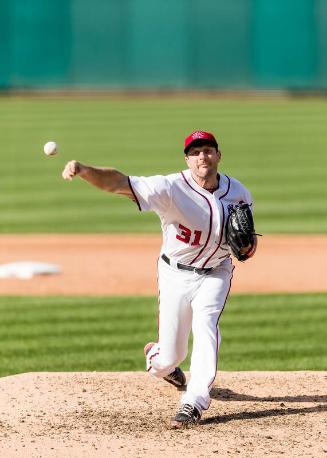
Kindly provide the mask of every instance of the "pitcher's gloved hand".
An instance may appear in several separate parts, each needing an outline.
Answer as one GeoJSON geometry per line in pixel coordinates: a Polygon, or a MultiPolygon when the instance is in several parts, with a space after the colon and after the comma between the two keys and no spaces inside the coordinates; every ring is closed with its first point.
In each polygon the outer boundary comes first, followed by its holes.
{"type": "Polygon", "coordinates": [[[256,235],[261,235],[255,233],[253,217],[251,210],[248,204],[241,202],[237,205],[232,205],[228,206],[229,213],[226,225],[226,240],[231,249],[234,256],[240,261],[245,261],[254,255],[257,245],[257,240],[256,235]]]}

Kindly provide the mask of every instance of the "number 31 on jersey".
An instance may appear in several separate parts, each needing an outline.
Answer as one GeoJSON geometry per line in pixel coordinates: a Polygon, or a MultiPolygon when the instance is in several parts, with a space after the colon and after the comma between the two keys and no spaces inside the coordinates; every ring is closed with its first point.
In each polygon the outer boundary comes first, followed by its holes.
{"type": "Polygon", "coordinates": [[[176,239],[177,239],[183,242],[192,246],[196,246],[200,245],[200,241],[202,233],[202,231],[194,230],[194,233],[188,228],[181,224],[179,224],[180,233],[176,235],[176,239]],[[190,243],[191,239],[193,241],[190,243]]]}

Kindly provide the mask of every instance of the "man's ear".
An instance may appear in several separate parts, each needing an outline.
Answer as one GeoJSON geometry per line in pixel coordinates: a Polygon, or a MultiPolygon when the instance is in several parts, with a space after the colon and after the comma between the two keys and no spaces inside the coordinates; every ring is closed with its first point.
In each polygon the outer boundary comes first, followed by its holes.
{"type": "Polygon", "coordinates": [[[185,161],[188,165],[188,155],[186,154],[184,154],[185,158],[185,161]]]}
{"type": "Polygon", "coordinates": [[[220,162],[221,158],[221,152],[218,148],[217,152],[218,158],[218,162],[220,162]]]}

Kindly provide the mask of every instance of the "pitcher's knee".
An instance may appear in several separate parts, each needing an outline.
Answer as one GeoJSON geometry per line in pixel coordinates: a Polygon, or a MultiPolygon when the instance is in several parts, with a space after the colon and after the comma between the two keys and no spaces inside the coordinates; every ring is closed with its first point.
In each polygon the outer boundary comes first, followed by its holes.
{"type": "Polygon", "coordinates": [[[188,347],[175,342],[171,343],[167,343],[159,342],[159,346],[160,350],[158,355],[153,362],[155,366],[158,370],[163,371],[167,369],[173,369],[179,365],[183,361],[184,361],[187,356],[188,352],[188,347]]]}
{"type": "Polygon", "coordinates": [[[164,370],[169,368],[173,368],[178,365],[178,360],[177,355],[173,355],[165,356],[161,355],[160,359],[158,366],[160,366],[160,370],[164,370]]]}
{"type": "Polygon", "coordinates": [[[164,360],[165,366],[168,367],[174,366],[175,367],[179,366],[186,358],[188,353],[187,349],[186,351],[181,352],[177,353],[169,358],[165,359],[164,360]]]}

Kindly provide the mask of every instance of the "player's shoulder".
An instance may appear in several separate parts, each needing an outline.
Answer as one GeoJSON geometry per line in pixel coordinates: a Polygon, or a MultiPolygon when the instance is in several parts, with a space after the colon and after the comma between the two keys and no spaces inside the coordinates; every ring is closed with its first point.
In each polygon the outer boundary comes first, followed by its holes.
{"type": "Polygon", "coordinates": [[[157,191],[166,191],[171,190],[175,185],[175,184],[178,180],[178,175],[180,174],[174,173],[170,174],[164,175],[155,175],[144,177],[140,177],[140,180],[144,182],[146,184],[157,189],[157,191]]]}
{"type": "Polygon", "coordinates": [[[182,177],[180,172],[177,172],[173,173],[166,175],[166,177],[170,182],[171,180],[171,182],[180,180],[182,177]]]}
{"type": "Polygon", "coordinates": [[[239,180],[234,177],[229,176],[225,175],[225,176],[230,182],[230,187],[234,189],[243,190],[248,191],[247,187],[239,180]]]}
{"type": "Polygon", "coordinates": [[[227,187],[227,191],[224,195],[225,199],[233,201],[244,201],[250,204],[252,203],[252,197],[250,192],[243,183],[234,177],[226,176],[228,175],[223,175],[222,177],[222,181],[228,183],[227,187]]]}
{"type": "Polygon", "coordinates": [[[164,176],[165,181],[171,185],[173,185],[177,183],[182,180],[182,176],[181,173],[172,173],[164,176]]]}

